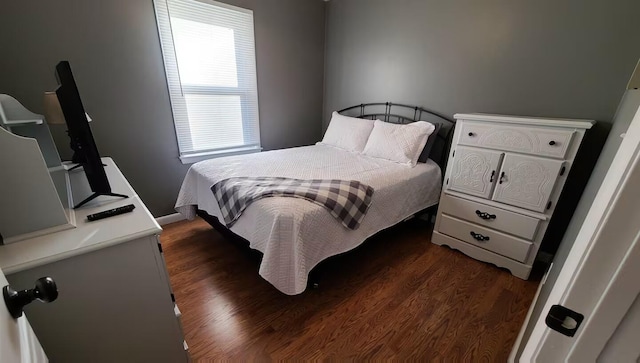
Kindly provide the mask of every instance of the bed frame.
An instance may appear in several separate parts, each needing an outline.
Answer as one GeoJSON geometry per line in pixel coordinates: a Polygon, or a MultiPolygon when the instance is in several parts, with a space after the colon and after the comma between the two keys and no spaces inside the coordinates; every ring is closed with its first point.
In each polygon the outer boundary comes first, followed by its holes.
{"type": "MultiPolygon", "coordinates": [[[[381,121],[398,124],[407,124],[419,121],[425,121],[440,124],[436,136],[436,140],[430,153],[429,158],[438,164],[442,172],[441,176],[444,181],[444,172],[446,168],[451,140],[455,126],[455,121],[443,115],[419,106],[413,106],[388,102],[382,103],[369,103],[352,106],[342,109],[337,113],[347,116],[381,121]]],[[[437,211],[438,205],[434,205],[418,213],[420,215],[426,215],[426,219],[430,222],[437,211]]]]}
{"type": "MultiPolygon", "coordinates": [[[[419,106],[413,106],[388,102],[382,103],[369,103],[356,105],[342,109],[338,113],[347,116],[376,120],[398,124],[406,124],[418,121],[426,121],[439,124],[441,125],[436,136],[436,141],[430,153],[429,158],[438,164],[441,169],[443,179],[446,166],[451,140],[455,126],[455,121],[438,113],[419,106]]],[[[220,222],[216,217],[210,215],[204,211],[198,209],[196,213],[227,239],[249,245],[249,241],[237,235],[220,222]]],[[[426,214],[428,222],[431,221],[437,210],[437,204],[418,213],[419,214],[426,214]]],[[[309,283],[315,287],[319,286],[313,280],[310,272],[309,283]]]]}
{"type": "Polygon", "coordinates": [[[451,139],[455,125],[455,121],[438,113],[419,106],[413,106],[387,102],[383,103],[370,103],[351,106],[338,111],[342,115],[373,120],[377,119],[386,122],[400,124],[406,124],[418,121],[426,121],[440,124],[441,126],[437,135],[436,142],[429,156],[429,158],[438,164],[443,172],[442,177],[444,177],[451,139]]]}

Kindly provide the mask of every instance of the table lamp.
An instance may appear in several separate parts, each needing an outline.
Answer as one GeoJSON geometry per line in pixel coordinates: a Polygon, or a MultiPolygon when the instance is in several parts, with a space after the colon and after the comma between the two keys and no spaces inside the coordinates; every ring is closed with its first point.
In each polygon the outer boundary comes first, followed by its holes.
{"type": "MultiPolygon", "coordinates": [[[[47,124],[52,125],[66,125],[66,120],[59,102],[56,92],[45,92],[43,101],[44,109],[44,113],[47,124]]],[[[75,148],[75,143],[70,141],[70,148],[74,151],[74,155],[72,157],[72,163],[79,163],[81,162],[77,156],[77,151],[75,148]]],[[[91,122],[92,120],[89,115],[85,113],[88,122],[91,122]]],[[[66,134],[69,134],[68,129],[66,134]]]]}
{"type": "MultiPolygon", "coordinates": [[[[56,92],[45,92],[43,101],[44,107],[44,112],[45,118],[47,123],[51,125],[62,125],[66,124],[65,118],[58,99],[56,92]]],[[[88,123],[92,121],[91,117],[86,113],[85,113],[88,123]]]]}
{"type": "Polygon", "coordinates": [[[45,92],[44,97],[43,103],[44,107],[44,113],[46,122],[51,125],[62,125],[66,124],[64,116],[59,102],[57,96],[55,92],[45,92]]]}

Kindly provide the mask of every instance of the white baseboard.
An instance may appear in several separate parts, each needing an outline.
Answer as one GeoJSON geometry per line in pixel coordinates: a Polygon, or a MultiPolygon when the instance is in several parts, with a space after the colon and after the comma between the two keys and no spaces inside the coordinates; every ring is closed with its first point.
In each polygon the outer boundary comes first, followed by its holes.
{"type": "Polygon", "coordinates": [[[172,214],[156,218],[156,220],[161,226],[180,221],[185,220],[184,216],[182,214],[178,213],[173,213],[175,214],[172,214]]]}

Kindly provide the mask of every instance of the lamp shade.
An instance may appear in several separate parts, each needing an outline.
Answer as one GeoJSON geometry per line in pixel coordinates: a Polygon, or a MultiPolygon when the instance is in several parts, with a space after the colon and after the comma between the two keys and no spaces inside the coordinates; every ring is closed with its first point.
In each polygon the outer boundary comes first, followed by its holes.
{"type": "MultiPolygon", "coordinates": [[[[49,124],[54,125],[66,124],[65,118],[58,99],[56,92],[45,92],[44,97],[44,110],[46,122],[49,124]]],[[[92,121],[91,117],[86,113],[85,114],[88,122],[92,121]]]]}
{"type": "Polygon", "coordinates": [[[44,112],[45,118],[47,123],[52,125],[65,124],[65,119],[56,92],[45,92],[44,97],[44,112]]]}

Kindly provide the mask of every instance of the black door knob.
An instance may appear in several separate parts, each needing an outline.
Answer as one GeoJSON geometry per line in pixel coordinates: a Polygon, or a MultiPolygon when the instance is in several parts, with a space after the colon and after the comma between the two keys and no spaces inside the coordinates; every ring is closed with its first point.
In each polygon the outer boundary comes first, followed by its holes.
{"type": "Polygon", "coordinates": [[[57,286],[54,280],[50,277],[43,277],[36,280],[34,289],[18,291],[14,290],[9,284],[3,288],[3,295],[7,308],[14,319],[16,319],[23,315],[23,308],[34,300],[37,299],[43,302],[48,303],[56,300],[58,293],[57,286]]]}
{"type": "Polygon", "coordinates": [[[468,135],[470,137],[474,137],[475,135],[475,133],[471,132],[469,132],[468,135]]]}
{"type": "Polygon", "coordinates": [[[547,143],[551,146],[557,145],[556,144],[556,142],[552,140],[547,143]]]}

